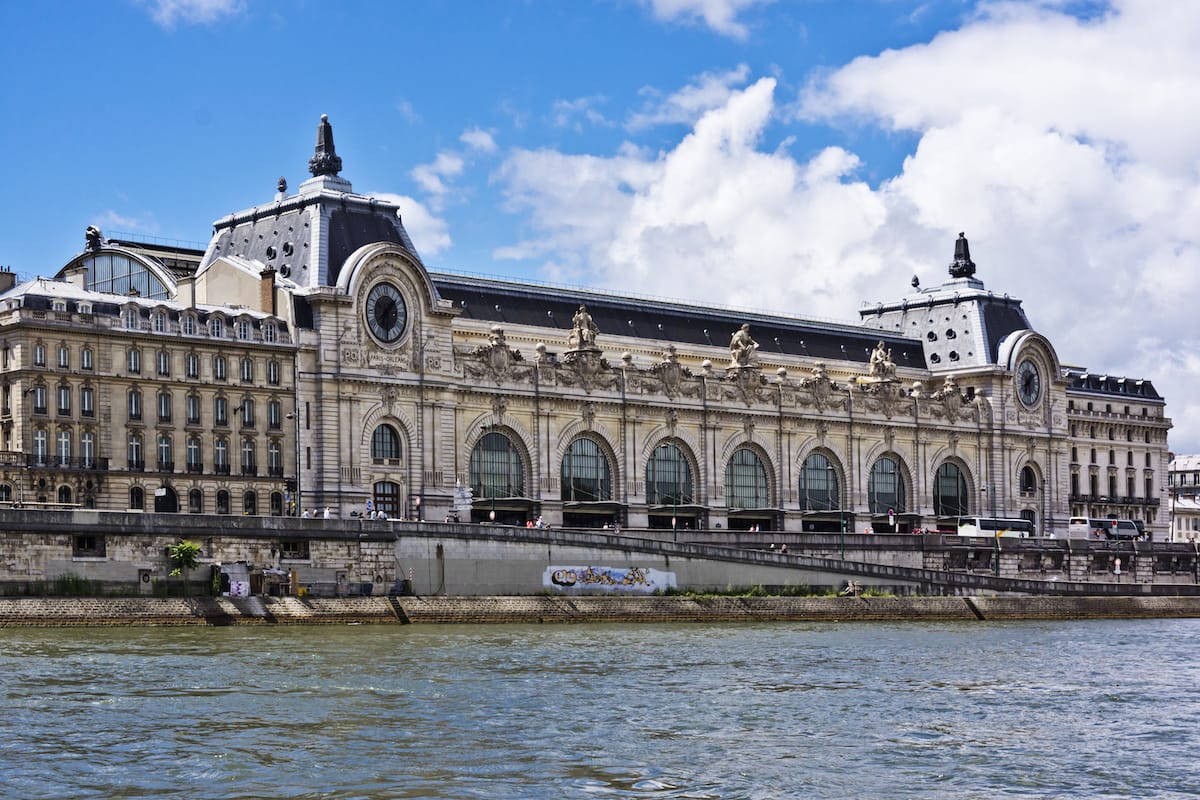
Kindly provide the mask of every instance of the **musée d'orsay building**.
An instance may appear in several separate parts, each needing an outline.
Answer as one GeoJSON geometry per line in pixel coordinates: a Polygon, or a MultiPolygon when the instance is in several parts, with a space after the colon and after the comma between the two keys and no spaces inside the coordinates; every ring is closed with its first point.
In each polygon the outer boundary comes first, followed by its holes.
{"type": "Polygon", "coordinates": [[[522,524],[539,516],[553,526],[698,527],[802,531],[905,531],[951,527],[960,514],[1032,518],[1043,532],[1064,535],[1069,515],[1129,517],[1163,536],[1169,420],[1151,382],[1064,366],[1050,341],[1032,328],[1019,300],[985,289],[961,235],[945,283],[865,306],[857,326],[427,271],[393,204],[353,193],[323,117],[307,179],[290,195],[282,178],[274,198],[218,220],[206,251],[111,240],[89,227],[84,249],[52,278],[0,286],[0,503],[214,514],[278,515],[328,507],[342,517],[371,508],[396,516],[522,524]]]}

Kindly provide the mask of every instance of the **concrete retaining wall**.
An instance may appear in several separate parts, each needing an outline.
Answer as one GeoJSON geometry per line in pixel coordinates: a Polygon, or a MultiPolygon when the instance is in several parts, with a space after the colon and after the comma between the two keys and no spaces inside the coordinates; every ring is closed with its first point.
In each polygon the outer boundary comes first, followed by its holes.
{"type": "Polygon", "coordinates": [[[387,624],[437,624],[593,622],[706,622],[938,620],[969,621],[1047,619],[1200,617],[1200,598],[1089,597],[1077,598],[1047,597],[775,597],[534,597],[462,597],[256,598],[241,599],[219,598],[160,599],[156,598],[0,598],[0,627],[56,627],[81,626],[382,623],[387,624]]]}

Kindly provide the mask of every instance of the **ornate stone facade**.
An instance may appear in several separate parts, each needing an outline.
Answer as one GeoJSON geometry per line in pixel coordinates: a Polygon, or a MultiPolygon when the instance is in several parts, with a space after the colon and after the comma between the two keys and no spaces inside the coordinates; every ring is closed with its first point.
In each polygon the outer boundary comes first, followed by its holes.
{"type": "MultiPolygon", "coordinates": [[[[1068,518],[1082,509],[1143,519],[1152,531],[1166,529],[1158,510],[1165,490],[1167,431],[1164,403],[1148,381],[1096,381],[1062,366],[1051,343],[1032,328],[1018,300],[986,290],[961,236],[948,281],[865,309],[859,324],[837,324],[428,271],[391,204],[354,194],[333,151],[332,130],[323,119],[318,134],[319,169],[290,197],[283,187],[273,203],[218,219],[211,244],[191,270],[156,271],[170,324],[189,308],[277,327],[288,335],[261,344],[163,331],[103,329],[112,414],[132,382],[115,365],[130,340],[179,360],[194,350],[204,363],[232,348],[262,363],[276,357],[286,377],[280,385],[238,387],[258,404],[282,400],[297,429],[255,430],[257,448],[278,444],[290,458],[281,480],[262,489],[285,494],[295,478],[301,505],[345,516],[370,510],[396,516],[596,527],[713,527],[803,531],[951,529],[965,515],[1031,518],[1043,533],[1065,533],[1068,518]],[[1115,474],[1119,492],[1104,494],[1115,474]]],[[[76,309],[69,320],[37,320],[26,289],[0,297],[11,304],[0,337],[20,358],[20,372],[7,375],[12,392],[22,393],[40,376],[48,388],[58,375],[33,371],[25,353],[34,342],[87,341],[97,333],[76,309]]],[[[113,418],[99,454],[110,459],[98,505],[123,508],[137,475],[120,466],[131,421],[113,418]]],[[[37,420],[13,394],[8,457],[24,463],[33,448],[37,420]]],[[[175,365],[160,383],[179,396],[195,390],[207,404],[226,389],[208,373],[182,381],[175,365]]],[[[88,300],[121,306],[110,285],[97,286],[88,300]]],[[[222,482],[202,472],[205,507],[222,482]]],[[[168,431],[175,438],[193,435],[185,423],[168,431]]],[[[196,435],[216,436],[206,422],[196,435]]]]}

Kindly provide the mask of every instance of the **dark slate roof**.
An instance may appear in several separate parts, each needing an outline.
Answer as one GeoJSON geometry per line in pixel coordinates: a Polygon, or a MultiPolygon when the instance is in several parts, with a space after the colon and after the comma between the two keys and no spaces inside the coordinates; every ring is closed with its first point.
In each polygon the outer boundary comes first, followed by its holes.
{"type": "Polygon", "coordinates": [[[991,364],[999,363],[999,344],[1012,333],[1027,329],[1031,327],[1019,301],[1006,299],[990,298],[982,301],[984,331],[991,364]]]}
{"type": "Polygon", "coordinates": [[[238,256],[259,262],[273,268],[283,277],[299,276],[301,265],[311,268],[316,259],[309,251],[309,230],[302,203],[292,203],[289,207],[281,210],[271,209],[261,212],[254,211],[248,219],[239,219],[234,225],[218,223],[214,245],[210,244],[215,259],[224,256],[238,256]]]}
{"type": "Polygon", "coordinates": [[[744,323],[749,323],[761,356],[768,359],[774,354],[798,357],[866,362],[877,341],[883,340],[892,350],[893,359],[899,367],[926,368],[922,342],[870,328],[729,309],[686,305],[679,303],[603,294],[593,291],[553,287],[441,273],[430,273],[440,297],[452,301],[465,318],[505,324],[542,327],[558,332],[564,342],[579,305],[584,303],[600,331],[600,343],[603,347],[605,335],[625,335],[671,343],[727,347],[733,333],[744,323]]]}
{"type": "Polygon", "coordinates": [[[395,213],[381,213],[373,207],[368,209],[348,207],[334,208],[330,215],[328,226],[328,242],[329,284],[336,284],[342,266],[353,252],[364,245],[385,242],[402,246],[411,252],[416,253],[410,240],[405,236],[395,213]]]}
{"type": "Polygon", "coordinates": [[[1068,390],[1137,399],[1161,401],[1163,398],[1158,394],[1150,380],[1093,374],[1076,369],[1066,369],[1064,377],[1069,381],[1068,390]]]}

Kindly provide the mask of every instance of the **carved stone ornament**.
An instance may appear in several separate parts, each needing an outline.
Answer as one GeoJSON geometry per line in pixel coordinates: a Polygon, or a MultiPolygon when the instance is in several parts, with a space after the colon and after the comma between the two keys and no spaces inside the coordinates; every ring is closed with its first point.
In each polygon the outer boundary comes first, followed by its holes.
{"type": "Polygon", "coordinates": [[[751,366],[757,364],[758,358],[757,353],[759,346],[749,333],[750,327],[747,322],[741,326],[739,330],[732,335],[730,345],[730,368],[735,368],[751,366]]]}
{"type": "Polygon", "coordinates": [[[910,399],[898,382],[891,381],[864,385],[860,385],[860,389],[865,395],[865,407],[870,411],[883,414],[886,418],[891,419],[910,399]]]}
{"type": "Polygon", "coordinates": [[[813,406],[819,411],[832,407],[840,407],[846,405],[847,399],[842,393],[839,386],[829,378],[824,363],[818,362],[813,368],[811,376],[801,379],[799,383],[800,387],[807,390],[807,395],[801,394],[800,404],[813,406]]]}
{"type": "Polygon", "coordinates": [[[559,380],[564,385],[577,385],[589,391],[595,388],[612,388],[618,383],[619,376],[601,355],[598,349],[568,351],[564,353],[563,362],[565,368],[560,371],[559,380]]]}
{"type": "Polygon", "coordinates": [[[586,429],[590,431],[594,429],[594,424],[596,413],[595,403],[588,401],[583,403],[581,415],[586,429]]]}
{"type": "Polygon", "coordinates": [[[381,403],[387,414],[394,415],[394,407],[398,399],[398,392],[395,386],[385,385],[381,390],[381,403]]]}
{"type": "Polygon", "coordinates": [[[596,337],[600,331],[584,304],[580,306],[572,321],[572,329],[568,337],[568,350],[573,351],[598,349],[596,345],[596,337]]]}
{"type": "Polygon", "coordinates": [[[724,394],[725,399],[737,399],[749,405],[757,401],[764,401],[770,398],[766,379],[755,365],[743,367],[732,367],[726,370],[726,384],[724,394]]]}
{"type": "Polygon", "coordinates": [[[673,408],[669,408],[665,415],[665,423],[671,435],[674,437],[678,421],[678,414],[677,410],[673,408]]]}
{"type": "Polygon", "coordinates": [[[507,410],[508,404],[506,398],[500,395],[495,395],[492,401],[492,410],[496,425],[502,420],[507,410]]]}
{"type": "Polygon", "coordinates": [[[743,428],[747,440],[753,439],[754,432],[756,425],[754,418],[750,415],[746,415],[743,420],[743,428]]]}
{"type": "Polygon", "coordinates": [[[669,345],[667,349],[663,354],[663,360],[650,368],[650,372],[659,382],[662,390],[668,397],[673,398],[681,395],[698,396],[701,390],[699,385],[693,378],[691,371],[679,363],[675,345],[669,345]]]}
{"type": "Polygon", "coordinates": [[[942,386],[930,395],[927,403],[921,403],[931,415],[953,422],[963,418],[971,416],[971,410],[968,405],[968,400],[965,394],[958,386],[953,376],[947,376],[942,386]]]}
{"type": "Polygon", "coordinates": [[[526,365],[520,352],[513,349],[507,345],[503,329],[499,326],[492,326],[488,344],[480,346],[473,351],[464,363],[464,370],[467,375],[478,378],[487,377],[499,382],[506,380],[518,380],[527,377],[532,370],[526,365]]]}

